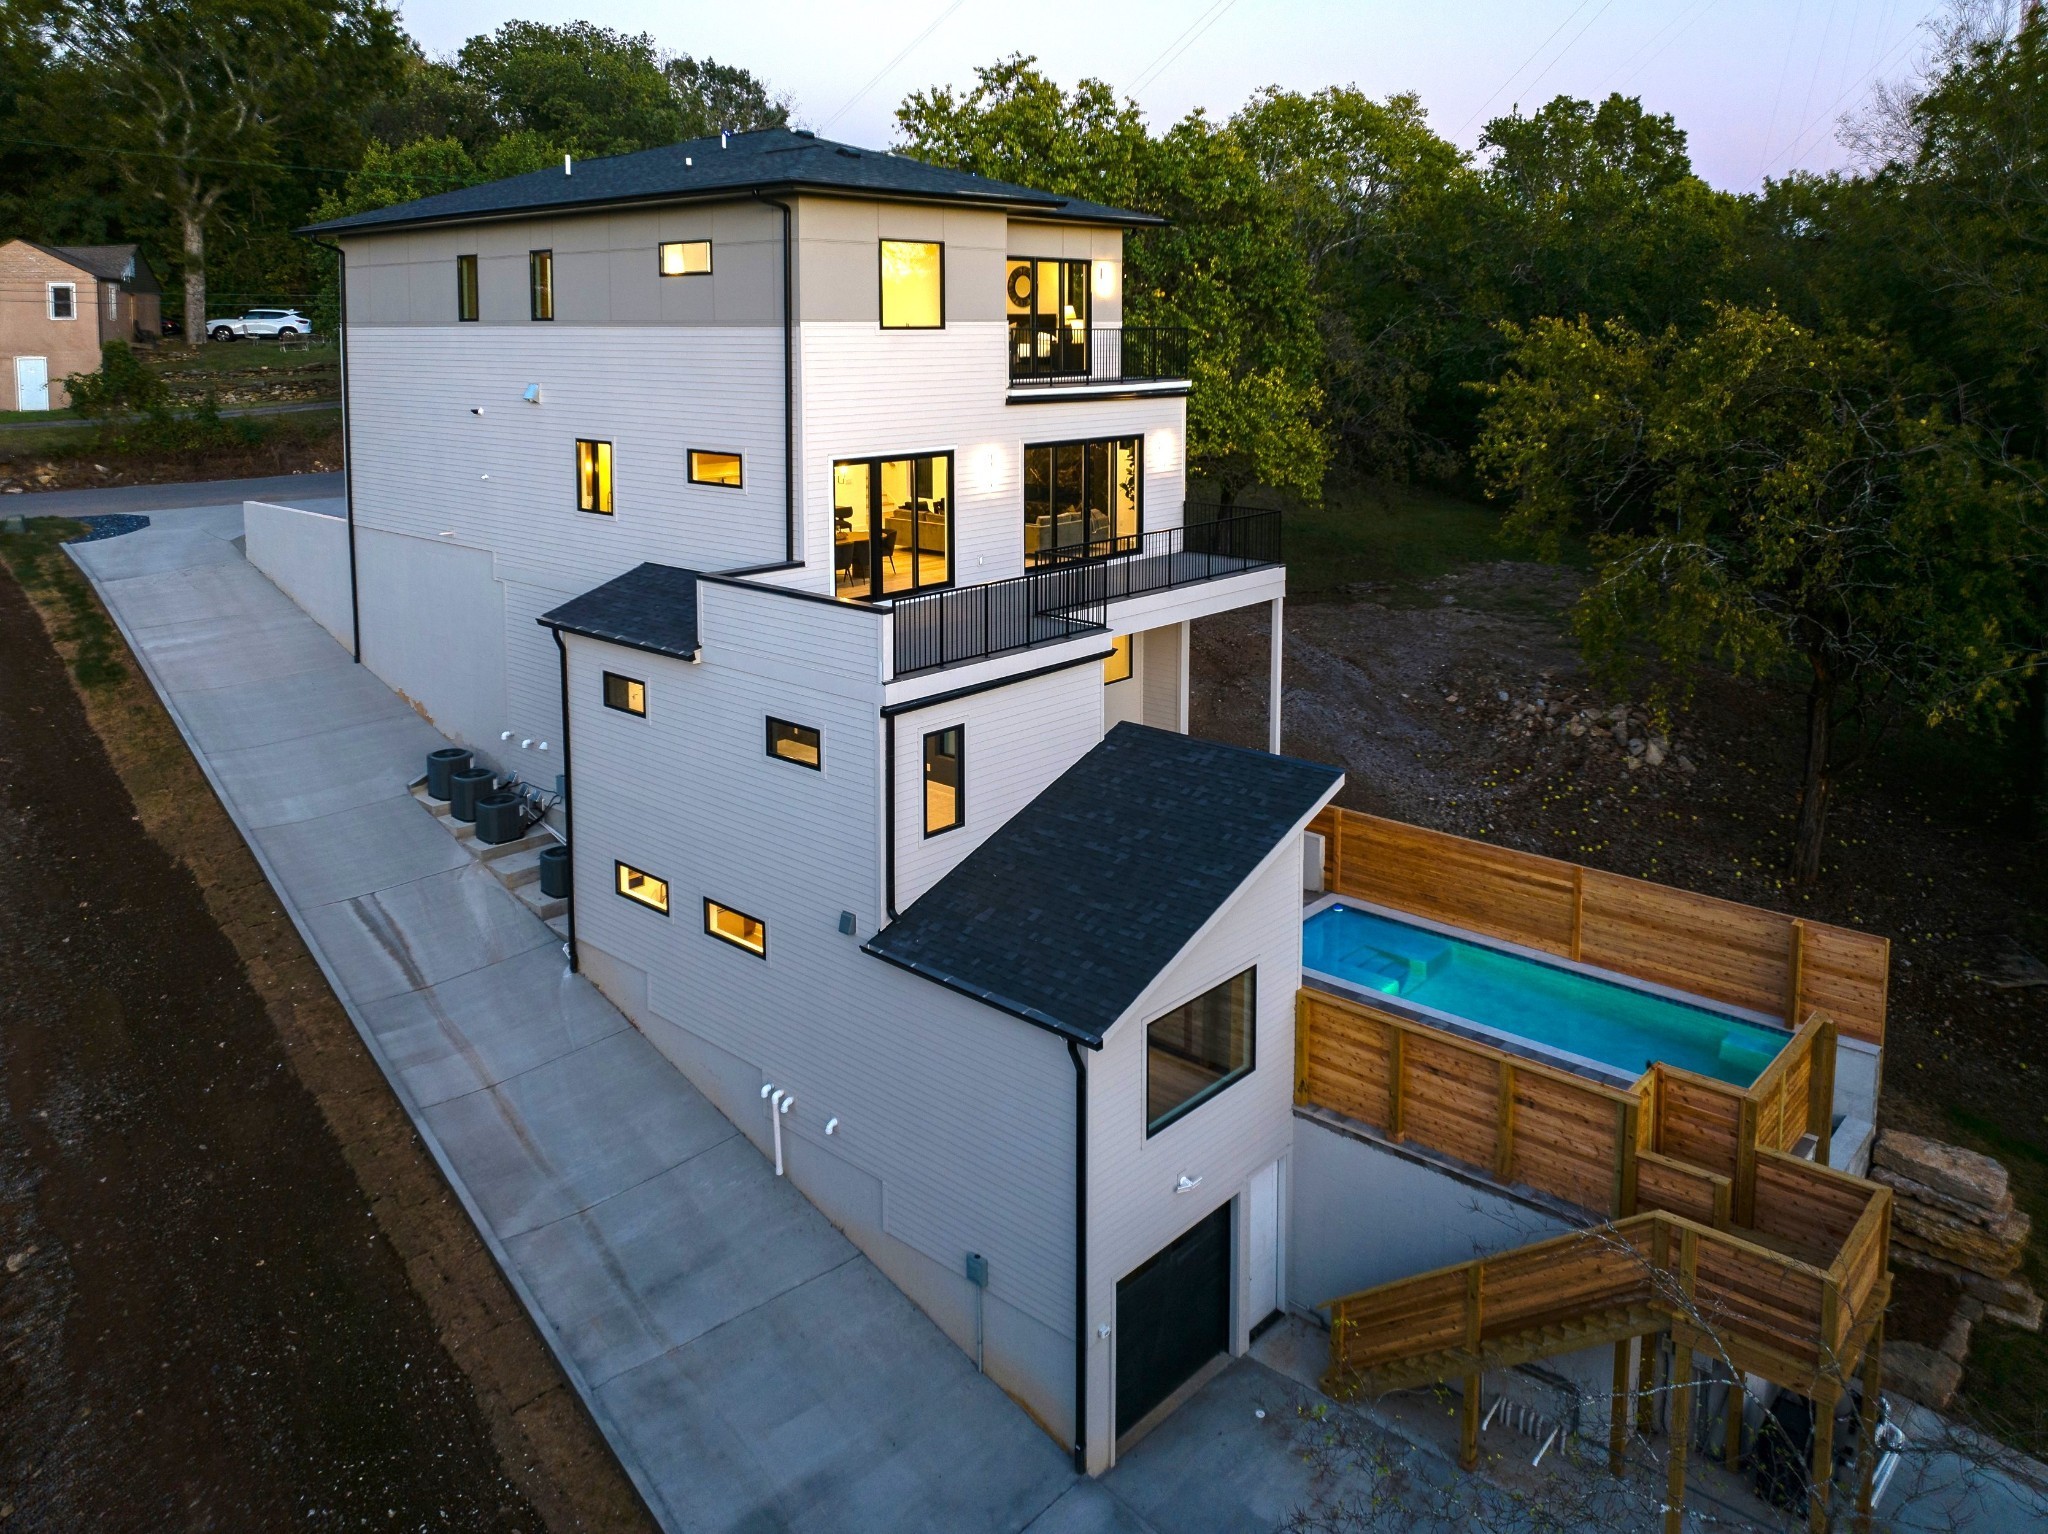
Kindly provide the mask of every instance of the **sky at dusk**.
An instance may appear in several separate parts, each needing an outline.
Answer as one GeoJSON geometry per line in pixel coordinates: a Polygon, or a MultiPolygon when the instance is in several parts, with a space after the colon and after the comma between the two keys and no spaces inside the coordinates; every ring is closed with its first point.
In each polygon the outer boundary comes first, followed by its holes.
{"type": "Polygon", "coordinates": [[[405,24],[431,54],[514,17],[557,22],[583,18],[626,32],[649,31],[663,48],[745,66],[793,99],[796,119],[833,137],[881,147],[894,141],[893,109],[908,91],[934,84],[970,85],[973,67],[1021,50],[1065,85],[1092,74],[1137,99],[1155,130],[1197,107],[1226,116],[1259,87],[1274,84],[1306,92],[1331,83],[1354,85],[1373,96],[1416,90],[1438,131],[1470,148],[1487,118],[1564,93],[1596,99],[1614,90],[1641,96],[1651,110],[1671,113],[1688,133],[1696,169],[1715,186],[1742,191],[1795,167],[1824,170],[1847,162],[1835,126],[1881,80],[1907,77],[1923,55],[1936,0],[1345,0],[1100,0],[1088,5],[1018,5],[1005,0],[786,0],[712,6],[636,0],[523,0],[405,0],[405,24]]]}

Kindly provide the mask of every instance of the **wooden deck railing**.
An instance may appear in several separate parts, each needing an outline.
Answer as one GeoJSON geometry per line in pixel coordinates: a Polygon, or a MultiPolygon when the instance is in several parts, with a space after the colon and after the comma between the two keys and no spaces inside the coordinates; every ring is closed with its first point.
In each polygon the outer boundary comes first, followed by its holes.
{"type": "Polygon", "coordinates": [[[1324,882],[1329,889],[1794,1022],[1822,1010],[1850,1037],[1881,1044],[1885,1025],[1889,944],[1880,937],[1596,870],[1331,806],[1310,825],[1325,838],[1324,882]]]}

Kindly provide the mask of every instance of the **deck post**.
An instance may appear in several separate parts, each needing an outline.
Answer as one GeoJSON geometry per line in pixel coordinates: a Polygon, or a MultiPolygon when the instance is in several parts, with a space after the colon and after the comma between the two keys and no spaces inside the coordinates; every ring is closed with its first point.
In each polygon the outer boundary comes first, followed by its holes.
{"type": "Polygon", "coordinates": [[[1639,1435],[1647,1438],[1654,1430],[1657,1349],[1652,1346],[1655,1334],[1642,1338],[1638,1357],[1636,1407],[1636,1429],[1639,1435]]]}
{"type": "Polygon", "coordinates": [[[1878,1452],[1876,1433],[1881,1402],[1883,1324],[1883,1313],[1881,1307],[1866,1343],[1862,1367],[1862,1396],[1859,1415],[1858,1486],[1854,1526],[1858,1534],[1868,1534],[1872,1521],[1875,1475],[1878,1452]]]}
{"type": "Polygon", "coordinates": [[[1631,1367],[1630,1352],[1632,1338],[1615,1343],[1613,1362],[1611,1411],[1609,1441],[1609,1472],[1619,1477],[1624,1471],[1629,1412],[1631,1367]]]}
{"type": "Polygon", "coordinates": [[[1295,1027],[1295,1090],[1293,1100],[1297,1107],[1309,1103],[1308,1085],[1311,1027],[1311,1005],[1305,988],[1297,991],[1295,1027]]]}
{"type": "Polygon", "coordinates": [[[1405,1070],[1404,1047],[1405,1032],[1399,1025],[1391,1025],[1389,1029],[1388,1091],[1389,1095],[1387,1132],[1391,1141],[1398,1144],[1404,1139],[1404,1118],[1405,1070]]]}
{"type": "Polygon", "coordinates": [[[1277,755],[1281,752],[1282,730],[1283,611],[1284,598],[1275,596],[1270,605],[1269,704],[1268,733],[1268,752],[1277,755]]]}
{"type": "Polygon", "coordinates": [[[1809,1065],[1809,1126],[1817,1137],[1815,1160],[1822,1167],[1830,1164],[1837,1044],[1837,1027],[1824,1013],[1822,1025],[1812,1043],[1813,1056],[1809,1065]]]}
{"type": "Polygon", "coordinates": [[[1476,1468],[1478,1460],[1478,1441],[1481,1410],[1481,1375],[1475,1371],[1464,1377],[1460,1437],[1460,1464],[1462,1469],[1468,1472],[1476,1468]]]}
{"type": "Polygon", "coordinates": [[[1570,959],[1576,963],[1581,961],[1584,893],[1583,889],[1585,869],[1575,863],[1572,867],[1572,895],[1570,941],[1570,959]]]}
{"type": "Polygon", "coordinates": [[[1510,1182],[1514,1155],[1516,1078],[1513,1064],[1504,1058],[1497,1063],[1496,1141],[1493,1171],[1497,1181],[1510,1182]]]}
{"type": "Polygon", "coordinates": [[[1827,1534],[1832,1485],[1835,1390],[1817,1391],[1813,1399],[1815,1418],[1810,1477],[1808,1518],[1809,1534],[1827,1534]]]}
{"type": "Polygon", "coordinates": [[[1680,1340],[1674,1348],[1671,1388],[1671,1410],[1668,1436],[1667,1481],[1664,1515],[1665,1534],[1681,1534],[1682,1529],[1687,1451],[1689,1446],[1693,1359],[1690,1345],[1680,1340]]]}
{"type": "Polygon", "coordinates": [[[1789,932],[1785,1004],[1786,1026],[1796,1030],[1799,1025],[1799,1011],[1803,994],[1804,944],[1805,922],[1799,918],[1791,920],[1789,932]]]}

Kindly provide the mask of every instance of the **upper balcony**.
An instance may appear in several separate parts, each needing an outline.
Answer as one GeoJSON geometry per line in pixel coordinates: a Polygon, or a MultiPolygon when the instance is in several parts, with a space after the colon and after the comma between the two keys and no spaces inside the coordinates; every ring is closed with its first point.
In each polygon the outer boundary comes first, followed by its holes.
{"type": "Polygon", "coordinates": [[[1083,324],[1061,326],[1023,321],[1013,315],[1008,331],[1009,385],[1012,391],[1032,389],[1091,389],[1137,385],[1186,385],[1189,362],[1188,332],[1178,327],[1097,328],[1083,324]]]}
{"type": "Polygon", "coordinates": [[[1110,629],[1110,603],[1132,597],[1215,580],[1282,563],[1280,512],[1190,504],[1182,527],[1077,546],[1075,557],[1041,565],[1021,577],[900,596],[891,602],[893,675],[899,678],[974,662],[1110,629]]]}

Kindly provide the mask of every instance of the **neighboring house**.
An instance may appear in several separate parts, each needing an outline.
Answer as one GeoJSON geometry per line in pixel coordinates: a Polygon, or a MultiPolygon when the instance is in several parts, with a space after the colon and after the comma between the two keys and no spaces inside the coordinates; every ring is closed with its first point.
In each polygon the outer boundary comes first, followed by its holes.
{"type": "Polygon", "coordinates": [[[62,381],[72,374],[97,371],[103,342],[114,339],[155,341],[160,329],[160,290],[154,274],[135,245],[53,246],[17,239],[0,245],[0,409],[30,410],[63,408],[70,403],[62,381]]]}
{"type": "MultiPolygon", "coordinates": [[[[1276,513],[1227,514],[1189,499],[1185,476],[1188,337],[1123,325],[1123,233],[1156,219],[775,128],[563,167],[313,226],[343,252],[350,622],[358,658],[495,770],[565,794],[556,820],[574,859],[566,952],[871,1258],[1092,1472],[1219,1353],[1240,1353],[1273,1313],[1611,1216],[1652,1219],[1661,1255],[1674,1212],[1763,1224],[1786,1146],[1852,1157],[1874,1114],[1883,975],[1855,935],[1736,907],[1660,907],[1622,889],[1612,909],[1635,913],[1612,970],[1734,1009],[1692,1069],[1748,1080],[1772,1105],[1733,1109],[1728,1166],[1693,1167],[1642,1063],[1666,1045],[1626,1024],[1606,1065],[1555,1039],[1461,1026],[1397,998],[1449,962],[1443,922],[1579,969],[1599,947],[1609,877],[1440,837],[1419,851],[1332,811],[1339,771],[1278,756],[1283,580],[1276,513]],[[1266,606],[1269,752],[1188,736],[1191,621],[1266,606]],[[1437,922],[1367,959],[1363,938],[1335,945],[1348,975],[1303,990],[1304,887],[1348,895],[1412,871],[1365,897],[1437,922]],[[1839,1091],[1832,1032],[1775,1025],[1820,996],[1845,1010],[1839,1091]],[[1630,956],[1690,942],[1712,950],[1684,970],[1630,956]]],[[[1598,1331],[1651,1381],[1668,1312],[1630,1301],[1598,1331]]],[[[1484,1337],[1475,1311],[1415,1340],[1403,1368],[1457,1374],[1442,1337],[1484,1337]]],[[[1592,1333],[1544,1324],[1509,1361],[1571,1351],[1592,1333]]],[[[1339,1325],[1340,1373],[1381,1333],[1339,1325]]]]}

